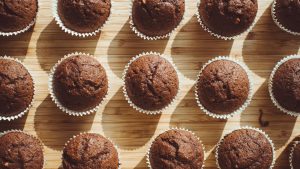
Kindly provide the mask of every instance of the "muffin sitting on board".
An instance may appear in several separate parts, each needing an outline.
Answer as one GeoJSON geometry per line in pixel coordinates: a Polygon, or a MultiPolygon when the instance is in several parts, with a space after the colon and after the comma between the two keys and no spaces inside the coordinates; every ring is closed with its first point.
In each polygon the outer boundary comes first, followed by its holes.
{"type": "Polygon", "coordinates": [[[110,15],[111,5],[111,0],[79,0],[81,1],[75,0],[54,0],[54,16],[57,22],[62,29],[66,32],[73,35],[83,37],[96,35],[108,19],[110,15]]]}
{"type": "Polygon", "coordinates": [[[32,77],[28,71],[20,61],[7,57],[0,57],[0,115],[0,120],[13,120],[21,117],[28,111],[32,104],[34,95],[34,83],[32,77]]]}
{"type": "Polygon", "coordinates": [[[90,133],[85,133],[74,137],[67,142],[63,150],[63,154],[62,161],[64,169],[119,169],[119,158],[118,153],[115,147],[109,140],[102,136],[98,134],[90,133]]]}
{"type": "Polygon", "coordinates": [[[251,99],[252,95],[252,83],[249,77],[249,71],[247,67],[241,63],[227,57],[218,57],[208,62],[201,70],[196,83],[196,99],[199,106],[206,114],[215,118],[220,118],[225,119],[242,112],[249,103],[251,99]]]}
{"type": "Polygon", "coordinates": [[[126,67],[123,76],[124,83],[123,90],[126,99],[132,107],[141,112],[148,114],[155,114],[159,113],[166,108],[172,103],[176,96],[178,92],[179,88],[179,80],[177,72],[172,63],[158,53],[144,53],[135,57],[134,57],[126,67]]]}
{"type": "Polygon", "coordinates": [[[154,169],[199,169],[203,168],[204,164],[204,148],[199,139],[192,133],[183,129],[171,129],[161,134],[153,141],[148,153],[147,158],[149,168],[154,169]]]}
{"type": "Polygon", "coordinates": [[[134,32],[140,37],[144,39],[150,40],[154,40],[164,38],[170,35],[173,30],[177,27],[183,18],[185,10],[185,0],[133,0],[132,5],[131,22],[131,27],[134,32]]]}
{"type": "Polygon", "coordinates": [[[253,26],[257,14],[258,8],[258,4],[257,0],[200,0],[200,3],[198,5],[198,10],[197,14],[198,20],[203,28],[207,31],[212,35],[226,40],[229,39],[233,39],[238,36],[247,31],[253,26]]]}
{"type": "Polygon", "coordinates": [[[20,131],[7,131],[9,132],[5,132],[0,135],[0,168],[3,169],[43,169],[44,163],[44,159],[42,143],[36,138],[30,135],[20,131]]]}
{"type": "Polygon", "coordinates": [[[290,152],[289,160],[291,169],[299,169],[300,167],[300,143],[299,141],[295,141],[293,144],[293,145],[290,152]]]}
{"type": "Polygon", "coordinates": [[[300,69],[300,56],[298,55],[293,55],[285,58],[278,62],[276,66],[274,68],[271,74],[269,84],[269,92],[272,100],[275,105],[282,111],[290,115],[296,116],[300,116],[300,73],[299,75],[300,69]]]}
{"type": "Polygon", "coordinates": [[[5,36],[16,35],[23,32],[27,31],[30,27],[34,25],[36,18],[38,10],[38,1],[36,0],[1,0],[0,3],[0,35],[5,36]]]}
{"type": "Polygon", "coordinates": [[[108,79],[105,71],[101,64],[97,61],[94,57],[87,54],[79,53],[74,53],[64,57],[64,58],[52,68],[49,78],[49,86],[51,97],[61,110],[71,115],[80,116],[89,114],[97,111],[100,105],[107,94],[108,90],[108,79]]]}

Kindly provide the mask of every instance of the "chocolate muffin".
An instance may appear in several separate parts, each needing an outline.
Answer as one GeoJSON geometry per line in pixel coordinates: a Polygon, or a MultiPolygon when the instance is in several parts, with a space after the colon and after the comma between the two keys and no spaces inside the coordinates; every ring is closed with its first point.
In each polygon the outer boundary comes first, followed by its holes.
{"type": "Polygon", "coordinates": [[[208,111],[211,113],[219,115],[227,115],[232,113],[240,108],[246,101],[250,92],[250,84],[248,76],[246,72],[243,67],[233,61],[223,59],[214,61],[209,64],[203,69],[198,78],[196,90],[197,95],[199,103],[208,111]]]}
{"type": "Polygon", "coordinates": [[[171,63],[164,58],[160,56],[153,54],[148,54],[138,58],[132,62],[129,66],[127,71],[125,75],[125,86],[126,92],[131,102],[138,107],[145,110],[150,111],[155,111],[160,110],[164,108],[170,104],[178,93],[179,85],[179,81],[176,70],[174,68],[171,63]]]}
{"type": "Polygon", "coordinates": [[[0,58],[0,104],[0,116],[5,117],[9,117],[17,115],[26,110],[30,105],[33,99],[34,93],[34,83],[32,77],[25,67],[20,63],[12,59],[0,58]]]}
{"type": "Polygon", "coordinates": [[[298,59],[291,59],[285,62],[281,65],[279,67],[276,71],[272,79],[272,92],[275,99],[279,105],[289,111],[291,111],[296,112],[300,114],[300,58],[298,59]]]}
{"type": "Polygon", "coordinates": [[[134,27],[140,32],[145,35],[150,37],[161,36],[165,35],[171,32],[178,26],[182,19],[184,14],[185,8],[185,0],[134,0],[132,6],[132,19],[134,27]]]}
{"type": "Polygon", "coordinates": [[[251,129],[240,129],[232,132],[224,137],[217,149],[217,163],[221,169],[246,169],[244,168],[253,169],[268,169],[272,166],[273,158],[273,149],[272,145],[265,135],[255,130],[251,129]]]}
{"type": "Polygon", "coordinates": [[[292,161],[291,160],[292,164],[291,162],[292,169],[299,169],[300,167],[300,145],[298,141],[294,146],[291,153],[292,153],[291,159],[292,161]]]}
{"type": "Polygon", "coordinates": [[[119,164],[118,153],[113,144],[109,140],[102,136],[98,134],[86,133],[87,134],[82,134],[70,140],[66,145],[63,151],[63,157],[62,161],[64,169],[119,169],[119,164]]]}
{"type": "Polygon", "coordinates": [[[275,11],[275,16],[278,22],[285,28],[293,32],[297,32],[300,33],[300,1],[298,0],[276,0],[275,11]]]}
{"type": "Polygon", "coordinates": [[[149,155],[149,159],[150,165],[152,169],[202,169],[204,162],[204,153],[202,145],[199,141],[196,136],[195,136],[190,132],[183,130],[179,130],[170,130],[163,133],[158,136],[152,144],[150,150],[149,155]]]}
{"type": "Polygon", "coordinates": [[[0,137],[0,168],[3,169],[42,169],[44,164],[44,162],[43,149],[40,141],[34,137],[24,133],[15,131],[13,132],[9,132],[1,136],[0,137]]]}
{"type": "Polygon", "coordinates": [[[94,58],[90,56],[80,54],[71,56],[63,60],[57,67],[54,73],[53,80],[53,86],[54,94],[58,100],[62,105],[68,109],[75,111],[85,111],[90,110],[94,108],[100,104],[106,95],[108,91],[108,81],[106,73],[104,69],[100,63],[94,58]]]}
{"type": "Polygon", "coordinates": [[[199,14],[203,25],[208,28],[211,32],[222,36],[229,37],[235,36],[240,34],[246,31],[253,23],[257,14],[258,8],[258,4],[257,0],[201,0],[198,9],[199,14]]]}
{"type": "Polygon", "coordinates": [[[0,32],[14,32],[19,31],[24,29],[32,23],[35,19],[37,14],[38,6],[37,0],[1,0],[0,3],[0,32]]]}
{"type": "Polygon", "coordinates": [[[58,0],[57,9],[58,14],[64,26],[73,31],[81,33],[88,33],[93,32],[101,28],[108,18],[110,14],[111,5],[111,1],[109,0],[58,0]]]}

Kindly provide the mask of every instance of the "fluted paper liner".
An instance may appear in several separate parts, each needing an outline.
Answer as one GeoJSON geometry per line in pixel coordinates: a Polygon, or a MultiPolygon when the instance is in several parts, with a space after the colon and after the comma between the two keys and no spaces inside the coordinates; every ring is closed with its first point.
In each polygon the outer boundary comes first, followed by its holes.
{"type": "Polygon", "coordinates": [[[268,87],[270,96],[273,103],[278,109],[287,114],[295,117],[300,116],[300,112],[298,112],[290,111],[280,105],[275,98],[274,94],[273,93],[273,79],[276,72],[279,67],[287,61],[293,59],[300,59],[300,55],[292,55],[288,56],[279,61],[273,69],[269,79],[268,87]]]}
{"type": "Polygon", "coordinates": [[[271,145],[273,154],[272,153],[273,158],[272,156],[272,161],[271,165],[269,169],[272,169],[274,167],[275,161],[275,150],[274,145],[272,141],[268,135],[263,131],[257,128],[255,128],[248,126],[244,126],[246,127],[241,127],[233,130],[225,135],[223,137],[218,143],[216,147],[216,152],[215,154],[216,162],[218,169],[222,169],[219,164],[218,159],[218,151],[220,146],[223,142],[225,137],[232,133],[232,132],[243,129],[252,130],[256,131],[262,134],[263,134],[270,144],[271,145]]]}
{"type": "Polygon", "coordinates": [[[250,103],[252,99],[253,93],[253,81],[250,74],[250,70],[248,68],[245,64],[227,56],[220,56],[208,61],[202,68],[199,73],[196,81],[195,90],[195,95],[197,103],[201,110],[206,114],[214,118],[221,119],[227,119],[234,116],[234,115],[239,114],[243,111],[245,110],[245,109],[250,103]],[[220,60],[224,60],[231,61],[241,66],[245,71],[248,77],[249,83],[249,93],[247,98],[243,105],[241,107],[229,114],[225,114],[223,115],[214,113],[206,109],[201,103],[198,97],[198,87],[197,87],[200,76],[201,75],[203,70],[210,64],[213,62],[218,61],[220,60]]]}
{"type": "MultiPolygon", "coordinates": [[[[48,87],[52,101],[56,104],[59,109],[68,114],[74,116],[83,116],[91,114],[96,112],[104,102],[107,97],[108,93],[110,89],[110,84],[109,79],[107,76],[108,84],[108,90],[106,94],[103,98],[99,105],[89,110],[85,111],[79,111],[71,110],[64,106],[60,102],[57,98],[54,92],[53,84],[54,76],[56,69],[64,60],[70,57],[78,55],[82,55],[94,58],[95,59],[102,65],[95,56],[89,54],[78,52],[74,52],[76,53],[73,53],[66,55],[54,65],[50,71],[49,76],[48,83],[48,87]]],[[[104,69],[104,70],[106,69],[102,66],[104,69]]]]}
{"type": "Polygon", "coordinates": [[[164,131],[159,134],[154,138],[153,137],[152,142],[147,152],[146,159],[147,161],[146,162],[149,169],[153,169],[152,168],[150,161],[150,153],[152,145],[156,138],[162,134],[168,131],[172,130],[185,131],[189,132],[196,137],[198,141],[199,141],[202,147],[204,158],[202,167],[199,169],[203,169],[205,166],[205,147],[199,137],[193,132],[187,129],[183,128],[172,127],[172,128],[164,130],[164,131]]]}
{"type": "Polygon", "coordinates": [[[0,59],[6,59],[15,61],[19,63],[24,66],[24,67],[27,71],[31,77],[33,81],[33,91],[34,89],[33,97],[31,102],[26,109],[19,113],[15,115],[9,116],[0,116],[0,121],[4,120],[9,121],[15,120],[21,118],[23,116],[29,111],[33,104],[36,92],[35,83],[34,79],[33,78],[33,77],[30,72],[27,68],[21,61],[16,58],[14,58],[7,56],[0,56],[0,59]]]}
{"type": "Polygon", "coordinates": [[[289,160],[290,168],[293,169],[297,169],[293,167],[293,159],[294,151],[296,147],[300,142],[300,141],[294,141],[290,151],[289,160]]]}
{"type": "Polygon", "coordinates": [[[168,58],[164,57],[166,56],[159,53],[154,52],[150,51],[152,52],[144,52],[138,55],[137,55],[130,60],[130,61],[126,66],[122,76],[123,84],[123,91],[125,98],[131,107],[132,107],[136,110],[142,113],[149,114],[147,115],[152,115],[159,114],[164,111],[171,106],[176,99],[178,99],[178,95],[181,89],[180,88],[180,80],[178,72],[179,72],[177,68],[173,62],[168,58]],[[148,55],[156,55],[161,57],[164,59],[165,59],[172,65],[176,72],[179,82],[179,88],[176,95],[170,103],[163,108],[159,110],[146,110],[139,107],[132,102],[127,93],[125,81],[128,69],[131,64],[139,58],[143,56],[147,56],[148,55]]]}

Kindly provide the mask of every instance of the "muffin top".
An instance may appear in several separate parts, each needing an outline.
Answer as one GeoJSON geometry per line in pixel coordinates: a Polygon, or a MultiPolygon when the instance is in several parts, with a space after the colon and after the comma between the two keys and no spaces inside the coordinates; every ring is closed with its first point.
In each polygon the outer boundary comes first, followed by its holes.
{"type": "Polygon", "coordinates": [[[269,169],[272,164],[273,158],[273,149],[271,144],[264,134],[252,129],[239,129],[231,133],[224,137],[223,141],[220,143],[218,151],[218,163],[221,169],[244,169],[246,168],[251,169],[269,169]]]}
{"type": "Polygon", "coordinates": [[[246,71],[238,64],[232,61],[228,60],[216,60],[206,66],[202,71],[199,77],[197,84],[197,93],[198,99],[204,108],[212,113],[222,115],[227,114],[231,114],[243,105],[247,99],[249,94],[250,84],[246,71]]]}
{"type": "Polygon", "coordinates": [[[1,0],[0,3],[0,32],[14,32],[19,31],[25,28],[30,25],[31,21],[32,23],[36,17],[38,7],[37,0],[1,0]]]}
{"type": "Polygon", "coordinates": [[[24,111],[28,107],[29,107],[32,101],[34,93],[34,85],[33,80],[31,76],[25,67],[20,63],[16,61],[9,59],[0,58],[0,104],[0,116],[13,116],[18,114],[24,111]]]}
{"type": "Polygon", "coordinates": [[[137,30],[143,34],[150,37],[161,36],[165,35],[169,33],[178,26],[183,17],[185,9],[185,0],[134,0],[132,7],[132,17],[133,23],[137,30]]]}
{"type": "Polygon", "coordinates": [[[63,168],[66,169],[118,169],[119,165],[118,153],[113,144],[109,140],[102,136],[98,134],[86,133],[87,134],[82,134],[70,140],[66,145],[63,151],[63,168]]]}
{"type": "Polygon", "coordinates": [[[282,64],[277,70],[274,75],[272,83],[272,89],[274,97],[280,106],[290,111],[292,111],[300,113],[300,59],[291,59],[282,64]]]}
{"type": "Polygon", "coordinates": [[[145,55],[138,58],[129,65],[127,72],[125,76],[125,86],[127,94],[130,99],[136,106],[146,110],[154,111],[159,110],[165,107],[173,101],[178,92],[179,86],[179,82],[176,70],[174,68],[171,63],[164,58],[158,55],[148,54],[150,55],[145,55]]]}
{"type": "Polygon", "coordinates": [[[53,80],[53,87],[54,93],[56,97],[63,106],[71,110],[78,111],[84,111],[92,109],[99,105],[106,95],[108,90],[108,81],[106,73],[104,69],[98,61],[94,58],[90,56],[84,55],[75,55],[67,58],[62,61],[57,67],[54,73],[53,80]]]}
{"type": "Polygon", "coordinates": [[[223,36],[230,37],[238,35],[245,31],[251,26],[255,19],[257,13],[258,7],[257,0],[201,0],[201,2],[198,9],[203,23],[209,30],[216,34],[223,36]]]}
{"type": "Polygon", "coordinates": [[[169,130],[159,135],[152,144],[150,150],[149,160],[152,169],[167,169],[165,168],[172,169],[199,169],[203,166],[204,158],[204,153],[202,145],[198,139],[190,132],[182,130],[169,130]]]}
{"type": "Polygon", "coordinates": [[[300,145],[298,142],[295,147],[294,147],[292,159],[292,163],[293,169],[297,169],[300,168],[300,145]]]}
{"type": "Polygon", "coordinates": [[[39,140],[33,137],[21,132],[10,132],[2,136],[0,136],[0,168],[3,169],[41,169],[43,168],[44,160],[43,151],[41,143],[39,140]]]}
{"type": "Polygon", "coordinates": [[[88,33],[93,32],[101,28],[108,18],[110,14],[111,5],[111,1],[109,0],[58,0],[58,14],[65,27],[79,33],[88,33]]]}
{"type": "Polygon", "coordinates": [[[278,21],[287,29],[294,32],[299,32],[300,34],[300,1],[298,0],[276,0],[275,13],[275,15],[278,21]]]}

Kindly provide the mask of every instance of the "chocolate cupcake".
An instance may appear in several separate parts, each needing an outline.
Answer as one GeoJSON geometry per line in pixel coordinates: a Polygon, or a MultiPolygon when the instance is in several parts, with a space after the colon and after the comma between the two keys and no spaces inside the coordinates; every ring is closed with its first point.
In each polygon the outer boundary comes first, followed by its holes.
{"type": "Polygon", "coordinates": [[[69,0],[54,0],[54,16],[57,22],[62,29],[66,32],[73,35],[83,37],[96,35],[108,19],[110,15],[111,5],[111,0],[83,0],[79,1],[69,0]]]}
{"type": "Polygon", "coordinates": [[[273,19],[277,26],[278,26],[283,30],[294,35],[300,35],[300,2],[297,0],[274,0],[274,2],[272,8],[272,15],[273,19]]]}
{"type": "Polygon", "coordinates": [[[30,27],[34,25],[36,19],[38,8],[38,1],[36,0],[3,0],[1,1],[0,2],[0,35],[5,36],[16,35],[23,32],[27,31],[30,27]]]}
{"type": "Polygon", "coordinates": [[[86,133],[76,136],[68,141],[65,146],[63,152],[62,163],[64,169],[87,169],[85,168],[94,169],[119,169],[119,159],[117,150],[114,146],[109,140],[102,136],[98,134],[86,133]]]}
{"type": "Polygon", "coordinates": [[[44,161],[43,148],[42,143],[36,138],[30,135],[20,131],[8,131],[10,132],[6,132],[0,136],[0,168],[3,169],[42,169],[44,165],[44,161]]]}
{"type": "Polygon", "coordinates": [[[290,166],[291,169],[299,169],[300,167],[300,144],[299,144],[300,142],[298,141],[296,141],[292,144],[294,145],[292,146],[289,158],[290,166]]]}
{"type": "Polygon", "coordinates": [[[0,120],[13,120],[18,118],[24,115],[28,111],[32,104],[34,95],[34,83],[32,77],[28,71],[21,62],[16,59],[14,59],[7,57],[0,57],[0,104],[0,120]]]}
{"type": "Polygon", "coordinates": [[[257,169],[270,169],[273,167],[275,156],[274,157],[275,150],[272,142],[265,133],[257,129],[247,127],[240,129],[236,130],[226,135],[218,144],[216,150],[216,155],[217,165],[219,169],[242,169],[246,168],[257,169]]]}
{"type": "Polygon", "coordinates": [[[170,36],[171,32],[177,27],[183,18],[185,10],[185,0],[133,0],[132,5],[131,21],[130,22],[132,30],[140,37],[144,39],[151,40],[155,40],[163,38],[170,36]]]}
{"type": "Polygon", "coordinates": [[[245,65],[227,57],[218,57],[206,63],[200,72],[197,80],[195,94],[196,92],[196,99],[199,106],[206,114],[215,118],[220,118],[225,119],[243,111],[250,101],[252,96],[252,85],[248,71],[249,71],[245,65]]]}
{"type": "Polygon", "coordinates": [[[175,69],[173,64],[159,54],[150,52],[152,53],[143,53],[139,55],[132,59],[125,69],[123,76],[124,83],[123,90],[126,99],[132,107],[141,112],[148,114],[155,114],[159,113],[169,106],[173,101],[178,93],[179,87],[179,80],[176,69],[175,69]]]}
{"type": "Polygon", "coordinates": [[[282,111],[288,114],[295,116],[299,116],[300,114],[300,74],[299,76],[300,68],[300,56],[298,55],[293,55],[285,58],[278,62],[271,74],[270,80],[269,83],[269,90],[271,98],[274,104],[282,111]]]}
{"type": "Polygon", "coordinates": [[[94,57],[87,54],[79,53],[74,53],[65,57],[57,64],[53,68],[49,77],[50,92],[53,100],[57,104],[60,109],[69,114],[79,116],[86,115],[96,111],[99,107],[103,100],[107,94],[108,90],[108,79],[105,71],[101,64],[97,61],[94,57]]]}
{"type": "Polygon", "coordinates": [[[245,32],[249,30],[254,24],[258,9],[258,4],[257,0],[229,0],[231,1],[225,0],[201,0],[198,4],[198,9],[197,16],[198,20],[203,28],[212,35],[226,40],[233,39],[245,32]]]}
{"type": "Polygon", "coordinates": [[[202,144],[196,136],[192,133],[186,130],[180,129],[171,129],[159,135],[153,142],[149,150],[147,157],[149,168],[154,169],[166,169],[164,168],[173,169],[199,169],[203,168],[204,164],[204,148],[202,144]]]}

